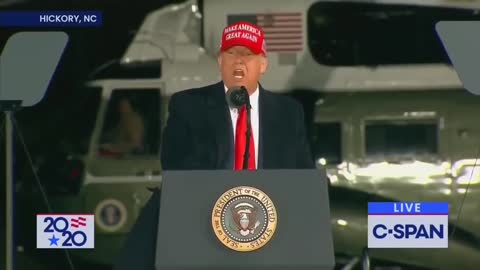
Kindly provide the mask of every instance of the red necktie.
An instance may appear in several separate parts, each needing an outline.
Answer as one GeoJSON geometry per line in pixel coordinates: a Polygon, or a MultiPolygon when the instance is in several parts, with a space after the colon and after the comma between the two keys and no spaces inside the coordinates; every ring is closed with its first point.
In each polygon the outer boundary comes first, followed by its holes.
{"type": "MultiPolygon", "coordinates": [[[[246,146],[247,117],[246,106],[243,106],[240,110],[236,125],[235,153],[235,170],[242,170],[243,168],[244,155],[246,146]]],[[[253,137],[253,132],[251,129],[249,148],[248,169],[253,171],[255,168],[255,149],[253,137]]]]}

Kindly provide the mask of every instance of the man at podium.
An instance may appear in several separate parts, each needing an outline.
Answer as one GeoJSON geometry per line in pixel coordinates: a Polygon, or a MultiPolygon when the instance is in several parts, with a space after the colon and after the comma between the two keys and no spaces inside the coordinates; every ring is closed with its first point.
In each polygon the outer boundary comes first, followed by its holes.
{"type": "MultiPolygon", "coordinates": [[[[292,98],[267,91],[259,83],[260,78],[266,71],[268,66],[267,49],[263,31],[259,26],[246,22],[238,22],[224,28],[220,48],[217,59],[222,81],[215,84],[176,93],[171,98],[169,105],[169,116],[163,135],[161,158],[163,170],[220,170],[230,169],[234,170],[249,169],[315,169],[306,133],[303,107],[292,98]],[[248,93],[249,101],[245,104],[238,104],[239,99],[232,101],[232,93],[236,88],[248,93]],[[245,135],[250,121],[250,136],[245,135]],[[247,103],[250,107],[250,117],[248,117],[247,103]],[[244,157],[249,157],[248,162],[244,162],[244,157]]],[[[160,196],[160,191],[155,191],[140,215],[118,259],[115,269],[154,270],[157,224],[160,196]]]]}

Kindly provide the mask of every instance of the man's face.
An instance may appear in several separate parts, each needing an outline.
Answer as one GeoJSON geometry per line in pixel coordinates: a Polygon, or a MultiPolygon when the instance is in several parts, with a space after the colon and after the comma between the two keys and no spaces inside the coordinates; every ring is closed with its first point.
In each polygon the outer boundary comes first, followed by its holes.
{"type": "Polygon", "coordinates": [[[253,93],[261,76],[266,70],[268,63],[267,58],[261,54],[255,54],[246,47],[242,46],[234,46],[223,52],[221,52],[218,58],[218,62],[223,82],[226,84],[227,88],[245,86],[250,93],[253,93]]]}
{"type": "Polygon", "coordinates": [[[127,113],[132,111],[132,108],[130,102],[129,103],[128,99],[122,99],[119,103],[119,111],[122,113],[127,113]]]}

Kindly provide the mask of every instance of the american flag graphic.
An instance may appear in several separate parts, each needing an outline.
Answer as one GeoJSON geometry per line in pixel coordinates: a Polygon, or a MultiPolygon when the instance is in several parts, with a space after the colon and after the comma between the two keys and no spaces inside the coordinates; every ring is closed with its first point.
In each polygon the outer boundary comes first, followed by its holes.
{"type": "Polygon", "coordinates": [[[78,217],[78,219],[71,218],[71,226],[75,228],[81,227],[82,226],[86,226],[86,218],[82,217],[78,217]]]}
{"type": "Polygon", "coordinates": [[[275,13],[253,14],[242,14],[228,15],[227,19],[228,25],[239,21],[245,21],[256,24],[264,30],[267,52],[297,52],[303,50],[303,33],[302,12],[296,13],[275,13]]]}

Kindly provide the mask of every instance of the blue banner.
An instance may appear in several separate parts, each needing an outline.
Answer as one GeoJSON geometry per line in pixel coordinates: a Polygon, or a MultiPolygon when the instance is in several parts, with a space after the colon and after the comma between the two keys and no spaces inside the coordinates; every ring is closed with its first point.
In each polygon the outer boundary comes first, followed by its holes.
{"type": "Polygon", "coordinates": [[[95,27],[102,26],[102,13],[99,11],[10,11],[8,12],[0,12],[0,27],[95,27]]]}
{"type": "Polygon", "coordinates": [[[368,204],[368,214],[371,215],[430,215],[434,214],[439,215],[448,215],[449,206],[447,202],[372,202],[368,204]]]}

